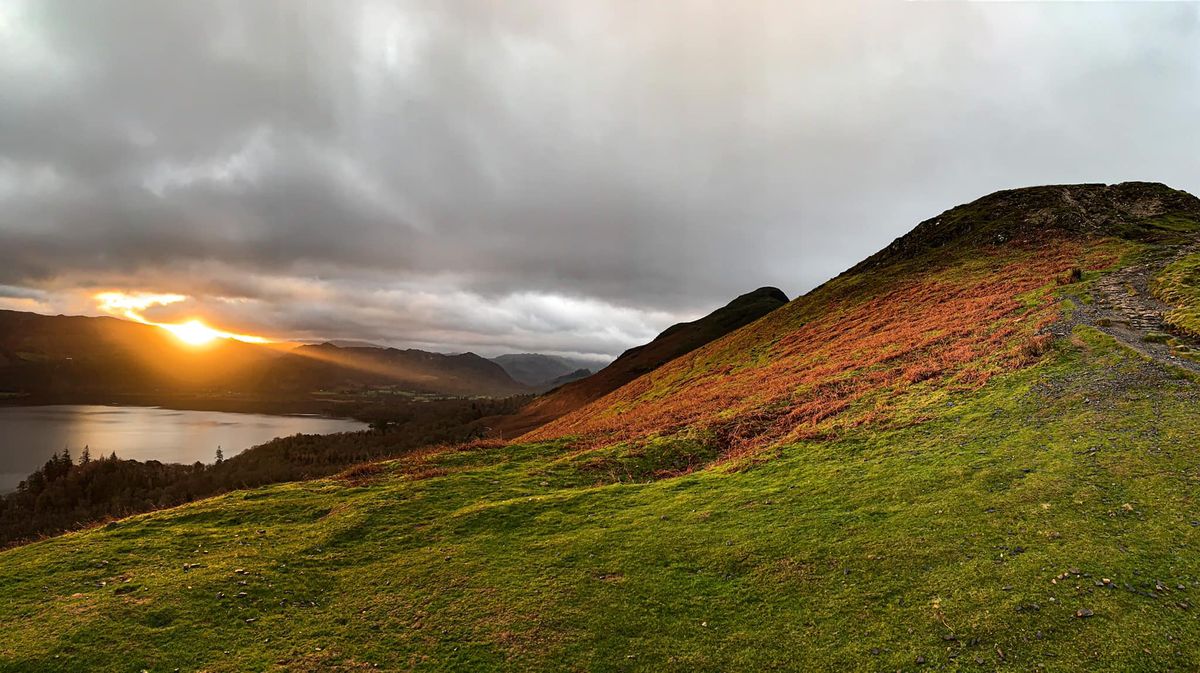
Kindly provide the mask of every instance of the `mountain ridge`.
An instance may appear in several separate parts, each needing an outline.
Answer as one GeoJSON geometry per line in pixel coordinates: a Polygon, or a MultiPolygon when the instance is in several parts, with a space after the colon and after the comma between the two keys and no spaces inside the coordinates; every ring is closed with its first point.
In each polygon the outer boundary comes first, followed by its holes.
{"type": "Polygon", "coordinates": [[[953,242],[975,245],[985,244],[1026,243],[1053,230],[1085,235],[1109,235],[1138,240],[1171,240],[1180,233],[1161,219],[1166,215],[1200,217],[1200,198],[1156,182],[1123,182],[1112,184],[1096,183],[1053,185],[1000,190],[948,210],[921,223],[879,251],[848,269],[846,273],[859,273],[902,260],[953,242]]]}

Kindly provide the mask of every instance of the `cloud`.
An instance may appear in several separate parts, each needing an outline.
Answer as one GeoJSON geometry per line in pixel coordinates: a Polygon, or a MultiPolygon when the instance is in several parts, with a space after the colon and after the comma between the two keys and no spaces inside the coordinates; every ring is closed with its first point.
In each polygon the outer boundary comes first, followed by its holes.
{"type": "Polygon", "coordinates": [[[1150,179],[1198,190],[1196,118],[1200,110],[1200,15],[1195,5],[1179,3],[616,2],[257,2],[165,3],[152,0],[11,0],[0,12],[0,283],[36,295],[0,297],[0,305],[96,312],[85,298],[102,289],[187,295],[189,308],[242,333],[319,338],[356,338],[450,350],[617,353],[678,320],[696,317],[754,287],[773,283],[796,295],[858,261],[926,217],[994,190],[1037,183],[1150,179]]]}

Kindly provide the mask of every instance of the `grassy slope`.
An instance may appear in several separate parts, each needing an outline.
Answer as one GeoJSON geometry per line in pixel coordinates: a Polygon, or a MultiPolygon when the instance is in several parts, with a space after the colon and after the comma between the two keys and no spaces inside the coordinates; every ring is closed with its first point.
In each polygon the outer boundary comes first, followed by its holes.
{"type": "Polygon", "coordinates": [[[1165,316],[1167,324],[1173,328],[1191,336],[1200,336],[1200,254],[1189,254],[1178,259],[1168,265],[1158,277],[1154,279],[1153,290],[1157,297],[1175,308],[1165,316]]]}
{"type": "Polygon", "coordinates": [[[1083,243],[1070,238],[1050,238],[1037,245],[972,248],[926,255],[881,269],[844,275],[749,326],[667,364],[580,410],[526,435],[525,440],[575,436],[602,443],[676,433],[708,432],[723,455],[751,454],[777,443],[824,436],[863,423],[878,425],[893,421],[896,401],[918,382],[964,390],[980,386],[990,377],[1028,362],[1038,349],[1037,331],[1059,316],[1053,292],[1072,268],[1091,269],[1109,267],[1135,246],[1110,240],[1083,243]]]}
{"type": "Polygon", "coordinates": [[[3,670],[352,670],[378,663],[384,669],[746,670],[915,669],[918,656],[934,667],[965,669],[1158,670],[1200,666],[1200,631],[1190,607],[1200,588],[1200,536],[1197,521],[1196,388],[1083,329],[1034,367],[995,377],[980,391],[954,395],[930,386],[907,397],[908,411],[930,417],[925,423],[887,432],[851,431],[834,442],[789,445],[777,459],[737,473],[718,468],[649,483],[594,485],[594,476],[555,443],[454,452],[400,465],[360,486],[330,479],[239,493],[5,552],[0,558],[0,620],[6,627],[0,650],[3,670]],[[1072,567],[1084,574],[1051,582],[1072,567]],[[1096,615],[1082,620],[1072,613],[1086,607],[1096,615]],[[1113,579],[1113,589],[1093,586],[1102,577],[1113,579]]]}

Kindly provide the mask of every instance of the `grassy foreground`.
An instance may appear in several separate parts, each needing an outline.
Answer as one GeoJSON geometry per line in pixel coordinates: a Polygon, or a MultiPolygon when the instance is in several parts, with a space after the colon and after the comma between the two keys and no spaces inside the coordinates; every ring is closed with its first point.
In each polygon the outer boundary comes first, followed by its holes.
{"type": "MultiPolygon", "coordinates": [[[[978,392],[953,394],[933,387],[910,397],[907,412],[930,420],[900,429],[851,431],[835,442],[794,444],[745,470],[718,467],[659,481],[612,483],[612,474],[642,475],[632,455],[626,471],[602,470],[557,442],[444,453],[385,465],[382,472],[241,492],[0,553],[0,671],[491,670],[692,671],[785,670],[966,670],[1139,671],[1190,670],[1200,666],[1200,531],[1197,384],[1134,355],[1099,333],[1081,327],[1032,367],[995,377],[978,392]]],[[[663,449],[664,460],[678,459],[687,446],[663,449]]]]}

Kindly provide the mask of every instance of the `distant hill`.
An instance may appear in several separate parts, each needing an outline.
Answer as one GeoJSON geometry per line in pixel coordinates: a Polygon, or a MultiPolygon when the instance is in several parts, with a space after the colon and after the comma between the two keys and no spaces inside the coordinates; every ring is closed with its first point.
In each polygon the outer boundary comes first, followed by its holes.
{"type": "Polygon", "coordinates": [[[231,340],[221,340],[202,348],[185,347],[173,335],[159,328],[108,317],[51,316],[13,311],[0,311],[0,390],[46,396],[65,395],[77,396],[165,392],[193,392],[234,388],[245,390],[259,389],[268,370],[282,355],[279,351],[231,340]]]}
{"type": "Polygon", "coordinates": [[[581,369],[588,372],[582,376],[590,375],[597,367],[594,363],[579,359],[534,353],[500,355],[490,359],[502,367],[517,382],[541,390],[548,390],[562,384],[582,377],[578,375],[581,369]]]}
{"type": "Polygon", "coordinates": [[[371,342],[345,339],[338,340],[316,341],[306,342],[306,345],[313,345],[330,344],[342,348],[386,348],[388,347],[371,342]]]}
{"type": "Polygon", "coordinates": [[[571,412],[611,392],[674,359],[746,325],[787,304],[788,298],[780,289],[764,287],[737,297],[726,305],[697,320],[671,326],[649,343],[627,350],[612,363],[592,376],[566,384],[535,400],[519,413],[510,417],[492,419],[492,428],[507,437],[514,437],[571,412]]]}
{"type": "Polygon", "coordinates": [[[548,391],[552,390],[569,383],[587,378],[593,374],[592,370],[585,368],[581,368],[558,377],[544,384],[543,388],[548,391]]]}
{"type": "Polygon", "coordinates": [[[305,346],[287,350],[223,339],[202,347],[188,347],[160,328],[107,317],[52,316],[0,310],[0,392],[29,395],[40,400],[105,401],[108,395],[207,394],[306,395],[315,391],[384,386],[420,393],[471,396],[502,396],[532,392],[530,388],[514,381],[500,366],[474,354],[447,355],[422,351],[364,347],[342,348],[329,344],[305,346]]]}
{"type": "Polygon", "coordinates": [[[532,392],[530,388],[516,381],[498,364],[473,353],[448,355],[412,349],[361,347],[343,348],[329,344],[297,347],[272,367],[269,384],[277,389],[294,390],[334,389],[347,386],[378,385],[391,385],[414,391],[468,396],[472,395],[503,396],[532,392]]]}

